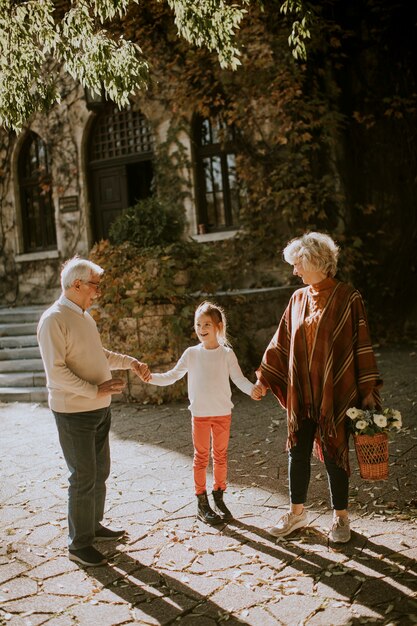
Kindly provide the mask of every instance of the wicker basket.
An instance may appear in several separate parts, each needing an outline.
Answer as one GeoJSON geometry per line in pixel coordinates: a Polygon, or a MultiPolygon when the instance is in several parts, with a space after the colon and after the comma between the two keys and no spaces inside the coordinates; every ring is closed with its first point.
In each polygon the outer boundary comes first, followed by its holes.
{"type": "Polygon", "coordinates": [[[384,433],[380,433],[372,436],[366,435],[353,435],[354,443],[360,471],[360,476],[366,480],[386,480],[388,477],[388,460],[389,456],[388,449],[388,436],[384,433]]]}

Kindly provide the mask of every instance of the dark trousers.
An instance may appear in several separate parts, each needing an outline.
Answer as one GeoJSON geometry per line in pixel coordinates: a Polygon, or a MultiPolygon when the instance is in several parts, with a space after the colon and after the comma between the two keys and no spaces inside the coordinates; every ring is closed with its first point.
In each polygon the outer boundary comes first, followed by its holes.
{"type": "MultiPolygon", "coordinates": [[[[313,420],[308,419],[301,421],[301,426],[297,433],[297,444],[289,450],[289,482],[290,500],[292,504],[304,504],[306,501],[311,471],[311,457],[317,424],[313,420]]],[[[348,476],[346,471],[335,463],[324,451],[324,461],[327,473],[329,486],[331,497],[331,505],[333,509],[340,510],[347,509],[348,503],[348,476]]]]}
{"type": "Polygon", "coordinates": [[[109,407],[92,411],[76,413],[63,413],[53,412],[57,425],[60,444],[70,473],[69,478],[68,501],[68,517],[69,537],[68,544],[70,549],[80,549],[91,545],[94,539],[95,532],[103,518],[106,493],[106,487],[105,483],[109,475],[110,466],[109,434],[111,419],[111,412],[109,407]]]}

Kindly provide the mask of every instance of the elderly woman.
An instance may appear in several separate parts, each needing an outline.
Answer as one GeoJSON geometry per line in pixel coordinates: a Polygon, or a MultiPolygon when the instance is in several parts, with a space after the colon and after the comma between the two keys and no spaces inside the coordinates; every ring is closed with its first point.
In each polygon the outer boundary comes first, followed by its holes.
{"type": "Polygon", "coordinates": [[[314,446],[315,455],[325,463],[334,513],[330,537],[331,541],[343,543],[349,541],[351,535],[347,510],[348,504],[349,453],[346,411],[352,406],[372,407],[380,406],[378,389],[381,384],[371,344],[363,301],[358,291],[335,278],[339,248],[328,235],[311,232],[289,242],[283,252],[285,260],[294,267],[293,273],[301,278],[306,287],[297,290],[293,295],[283,315],[278,328],[266,350],[257,373],[258,379],[256,392],[264,394],[269,387],[287,413],[288,436],[290,509],[269,531],[273,536],[281,538],[306,525],[308,521],[304,506],[310,479],[311,454],[314,446]]]}

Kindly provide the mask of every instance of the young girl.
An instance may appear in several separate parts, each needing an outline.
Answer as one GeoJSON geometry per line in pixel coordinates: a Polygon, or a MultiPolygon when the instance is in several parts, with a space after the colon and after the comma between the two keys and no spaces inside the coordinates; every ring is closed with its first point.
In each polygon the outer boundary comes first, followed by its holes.
{"type": "Polygon", "coordinates": [[[236,357],[226,338],[226,319],[222,308],[210,302],[202,302],[195,312],[194,327],[200,344],[187,348],[173,369],[165,373],[153,374],[149,382],[156,385],[165,386],[172,384],[188,373],[188,393],[192,418],[192,433],[194,449],[193,470],[197,503],[197,518],[213,525],[234,518],[222,499],[226,488],[227,466],[227,452],[230,432],[232,403],[229,377],[240,390],[256,399],[260,399],[254,389],[254,385],[243,375],[236,357]],[[214,477],[213,494],[215,511],[210,507],[206,490],[206,474],[210,453],[210,434],[212,438],[213,471],[214,477]]]}

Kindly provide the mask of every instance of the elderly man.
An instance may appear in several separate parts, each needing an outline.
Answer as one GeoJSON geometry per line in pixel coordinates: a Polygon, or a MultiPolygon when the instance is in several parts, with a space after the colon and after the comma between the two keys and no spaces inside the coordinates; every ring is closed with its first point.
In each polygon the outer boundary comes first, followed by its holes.
{"type": "Polygon", "coordinates": [[[111,379],[111,370],[132,369],[145,383],[151,378],[148,367],[133,357],[112,352],[103,348],[97,327],[88,310],[100,292],[100,280],[104,270],[92,262],[76,256],[65,263],[61,273],[62,294],[56,302],[42,314],[38,327],[38,340],[46,374],[49,394],[49,405],[55,417],[61,446],[70,473],[69,482],[68,516],[69,534],[69,559],[87,566],[105,565],[107,559],[91,545],[97,540],[115,540],[123,536],[124,532],[110,529],[101,524],[104,513],[106,482],[110,469],[109,433],[111,420],[111,395],[120,393],[126,384],[119,378],[111,379]]]}

